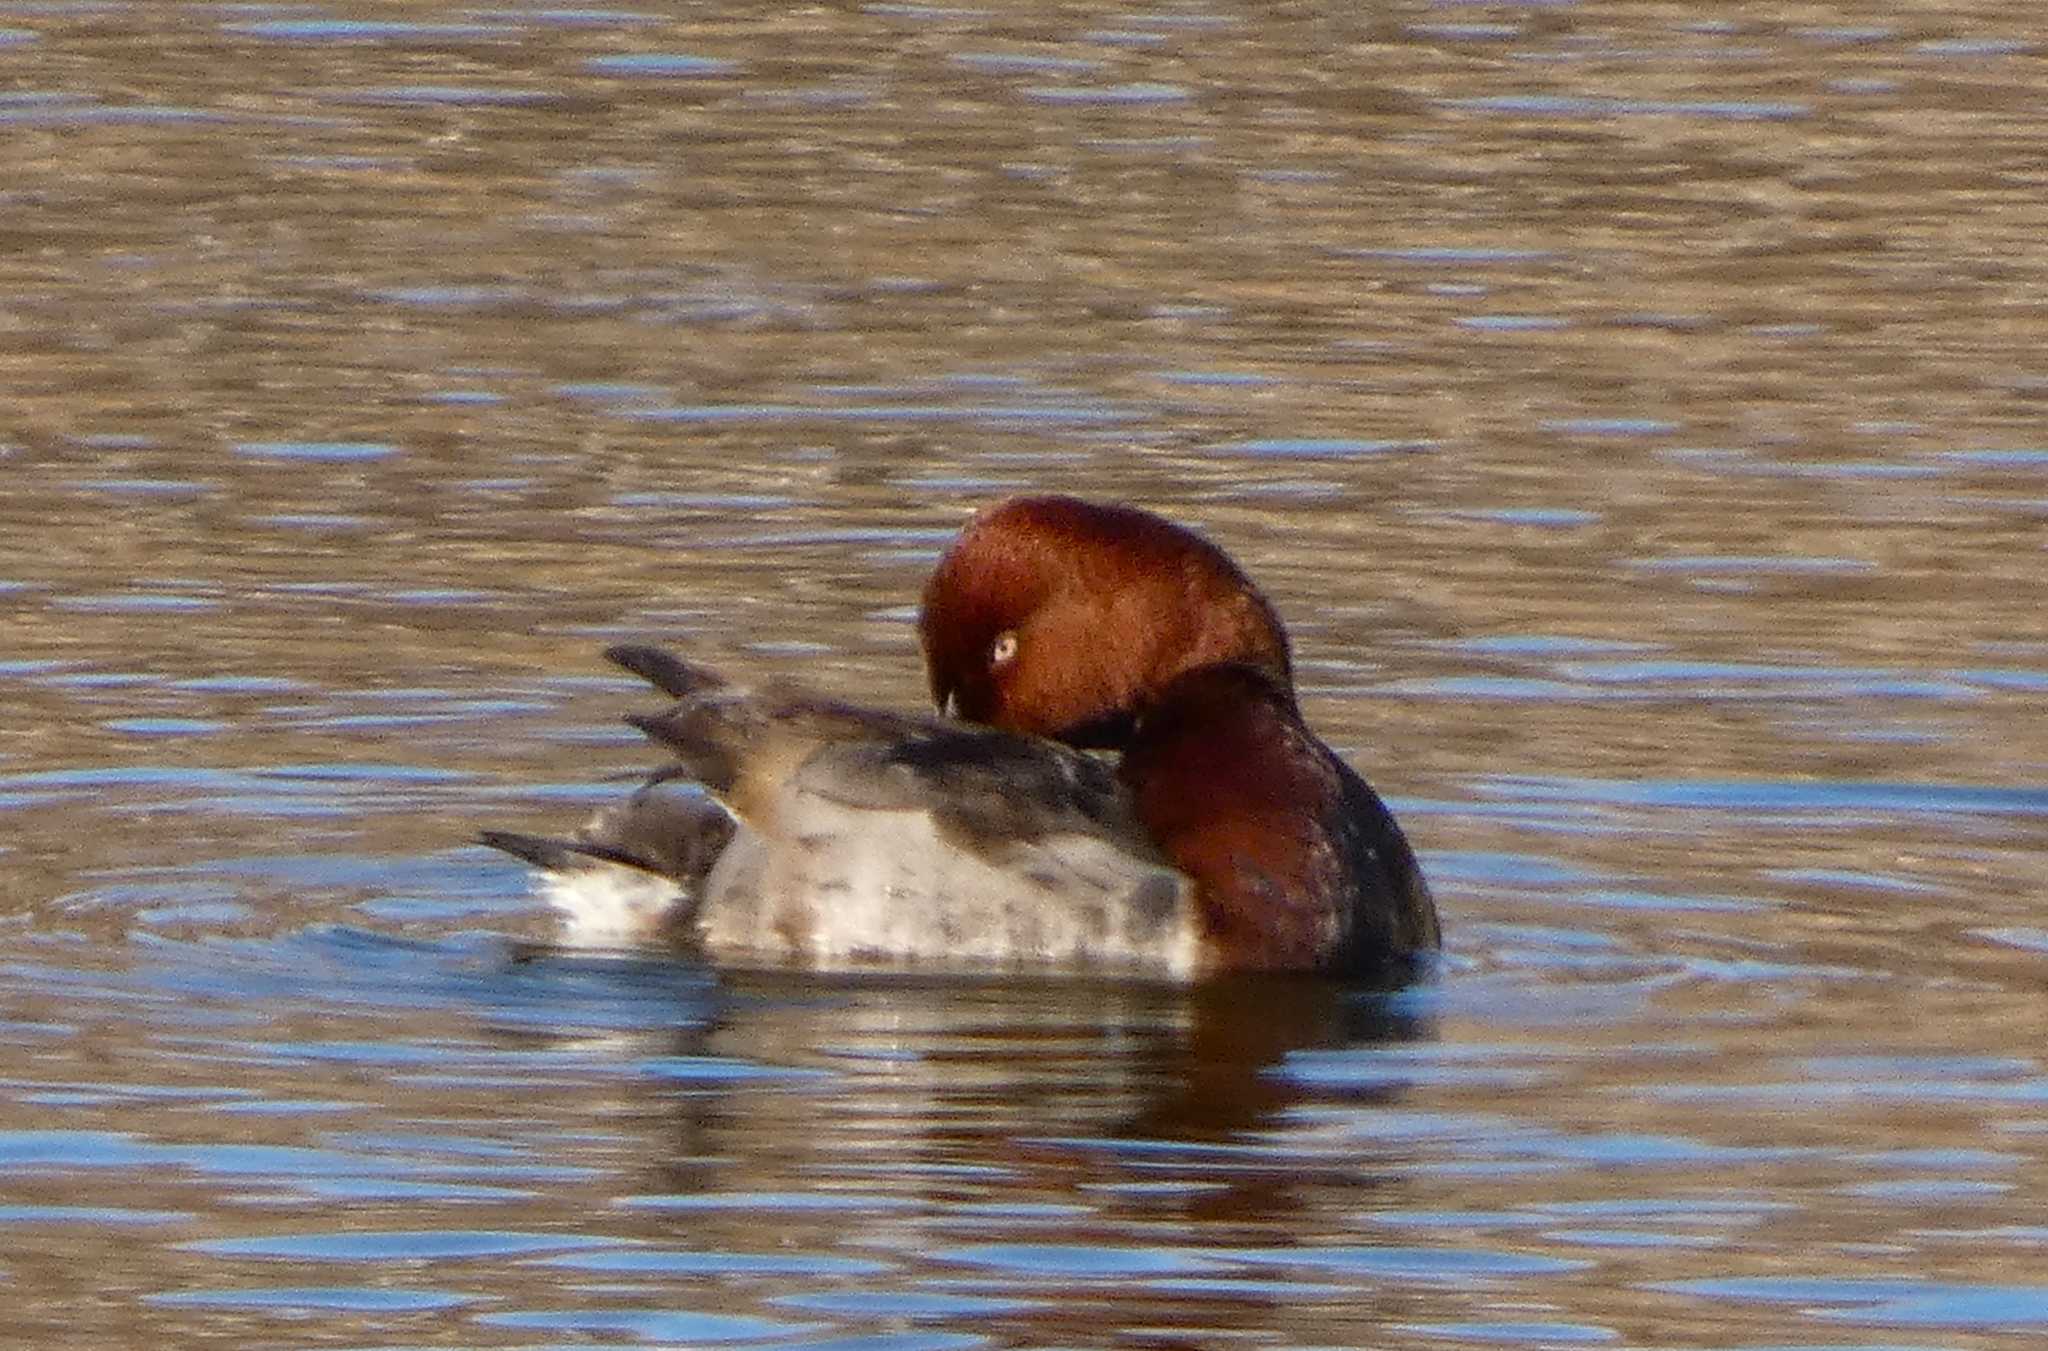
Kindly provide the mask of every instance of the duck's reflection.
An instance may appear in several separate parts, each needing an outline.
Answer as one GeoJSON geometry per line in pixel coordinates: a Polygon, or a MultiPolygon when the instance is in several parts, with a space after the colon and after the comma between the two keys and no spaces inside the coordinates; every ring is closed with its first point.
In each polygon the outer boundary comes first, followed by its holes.
{"type": "Polygon", "coordinates": [[[669,1139],[654,1151],[650,1193],[844,1191],[863,1186],[904,1198],[1068,1204],[1076,1186],[1126,1187],[1161,1198],[1181,1187],[1190,1204],[1208,1209],[1223,1192],[1247,1199],[1303,1178],[1309,1130],[1288,1111],[1309,1096],[1329,1099],[1285,1067],[1297,1052],[1358,1050],[1430,1036],[1428,1016],[1410,999],[1303,977],[1243,977],[1187,987],[1073,979],[1015,981],[742,972],[724,974],[713,992],[694,996],[690,1022],[654,1041],[633,1037],[649,1068],[646,1097],[629,1114],[663,1121],[669,1139]]]}
{"type": "MultiPolygon", "coordinates": [[[[1317,1075],[1294,1072],[1291,1056],[1358,1053],[1431,1035],[1416,1001],[1303,978],[1243,978],[1186,988],[1079,980],[985,981],[727,972],[686,999],[687,1027],[629,1036],[641,1086],[610,1113],[621,1129],[656,1137],[630,1143],[649,1162],[627,1175],[615,1204],[625,1231],[651,1245],[700,1253],[805,1255],[829,1266],[853,1261],[888,1272],[853,1283],[870,1299],[877,1289],[1020,1302],[1005,1318],[1026,1319],[1038,1333],[1078,1329],[1059,1264],[1086,1267],[1090,1317],[1192,1331],[1248,1326],[1297,1296],[1229,1253],[1330,1240],[1404,1177],[1399,1159],[1360,1157],[1329,1116],[1391,1102],[1395,1086],[1335,1097],[1317,1075]]],[[[797,1296],[783,1283],[774,1301],[817,1295],[800,1280],[797,1296]]],[[[719,1288],[721,1308],[746,1303],[738,1290],[719,1288]]]]}

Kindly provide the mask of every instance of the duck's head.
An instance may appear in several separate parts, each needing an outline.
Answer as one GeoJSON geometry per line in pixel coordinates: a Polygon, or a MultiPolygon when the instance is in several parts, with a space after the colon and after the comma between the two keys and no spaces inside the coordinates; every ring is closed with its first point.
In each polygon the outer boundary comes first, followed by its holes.
{"type": "Polygon", "coordinates": [[[1091,747],[1120,747],[1128,741],[1135,718],[1170,681],[1187,670],[1220,662],[1240,662],[1265,670],[1291,700],[1291,667],[1286,635],[1271,605],[1224,551],[1186,529],[1139,508],[1092,503],[1065,496],[1028,496],[1009,499],[975,515],[948,550],[925,586],[919,624],[931,690],[938,707],[960,718],[1091,747]]]}

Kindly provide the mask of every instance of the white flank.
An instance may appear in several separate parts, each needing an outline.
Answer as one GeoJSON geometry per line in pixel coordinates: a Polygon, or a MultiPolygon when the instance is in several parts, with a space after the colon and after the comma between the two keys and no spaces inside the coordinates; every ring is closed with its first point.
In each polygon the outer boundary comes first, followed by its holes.
{"type": "Polygon", "coordinates": [[[769,837],[743,826],[706,878],[696,926],[714,954],[832,969],[889,964],[984,967],[1143,970],[1186,980],[1201,971],[1205,953],[1188,883],[1156,859],[1135,853],[1113,839],[1067,833],[1011,842],[998,859],[984,858],[941,831],[928,812],[853,807],[786,785],[772,818],[804,825],[802,838],[769,837]]]}

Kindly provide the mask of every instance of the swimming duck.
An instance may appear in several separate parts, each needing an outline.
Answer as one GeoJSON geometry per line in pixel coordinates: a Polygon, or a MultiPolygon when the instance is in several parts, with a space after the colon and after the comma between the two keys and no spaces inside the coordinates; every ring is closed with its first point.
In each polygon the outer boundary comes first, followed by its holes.
{"type": "Polygon", "coordinates": [[[606,655],[674,700],[666,712],[628,719],[677,760],[567,841],[488,831],[483,840],[541,868],[571,944],[614,945],[669,939],[740,964],[1108,970],[1183,980],[1227,970],[1318,970],[1357,975],[1405,974],[1439,944],[1436,911],[1411,850],[1381,800],[1304,724],[1293,693],[1287,640],[1275,610],[1227,554],[1188,530],[1134,508],[1040,495],[1006,501],[974,517],[940,562],[924,592],[919,624],[933,700],[948,717],[888,712],[826,699],[781,681],[747,689],[708,667],[647,646],[619,645],[606,655]],[[1115,762],[1079,748],[1120,750],[1115,762]]]}

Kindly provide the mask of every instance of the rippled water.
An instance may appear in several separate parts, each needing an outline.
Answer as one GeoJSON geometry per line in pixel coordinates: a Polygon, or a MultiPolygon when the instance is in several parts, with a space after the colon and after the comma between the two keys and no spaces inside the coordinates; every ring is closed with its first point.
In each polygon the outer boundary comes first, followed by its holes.
{"type": "Polygon", "coordinates": [[[2040,149],[2048,44],[2032,4],[1399,3],[1375,7],[234,4],[0,3],[0,929],[0,1342],[36,1346],[648,1347],[1301,1346],[2019,1351],[2048,1334],[2048,718],[2047,202],[2040,149]],[[1311,718],[1395,801],[1438,889],[1451,948],[1442,982],[1389,1000],[1285,981],[1177,991],[1071,982],[818,981],[556,955],[519,869],[468,839],[575,819],[651,758],[616,720],[638,696],[595,657],[607,640],[658,638],[907,707],[922,700],[909,609],[930,560],[971,506],[1029,485],[1142,501],[1204,528],[1265,582],[1295,630],[1311,718]]]}

